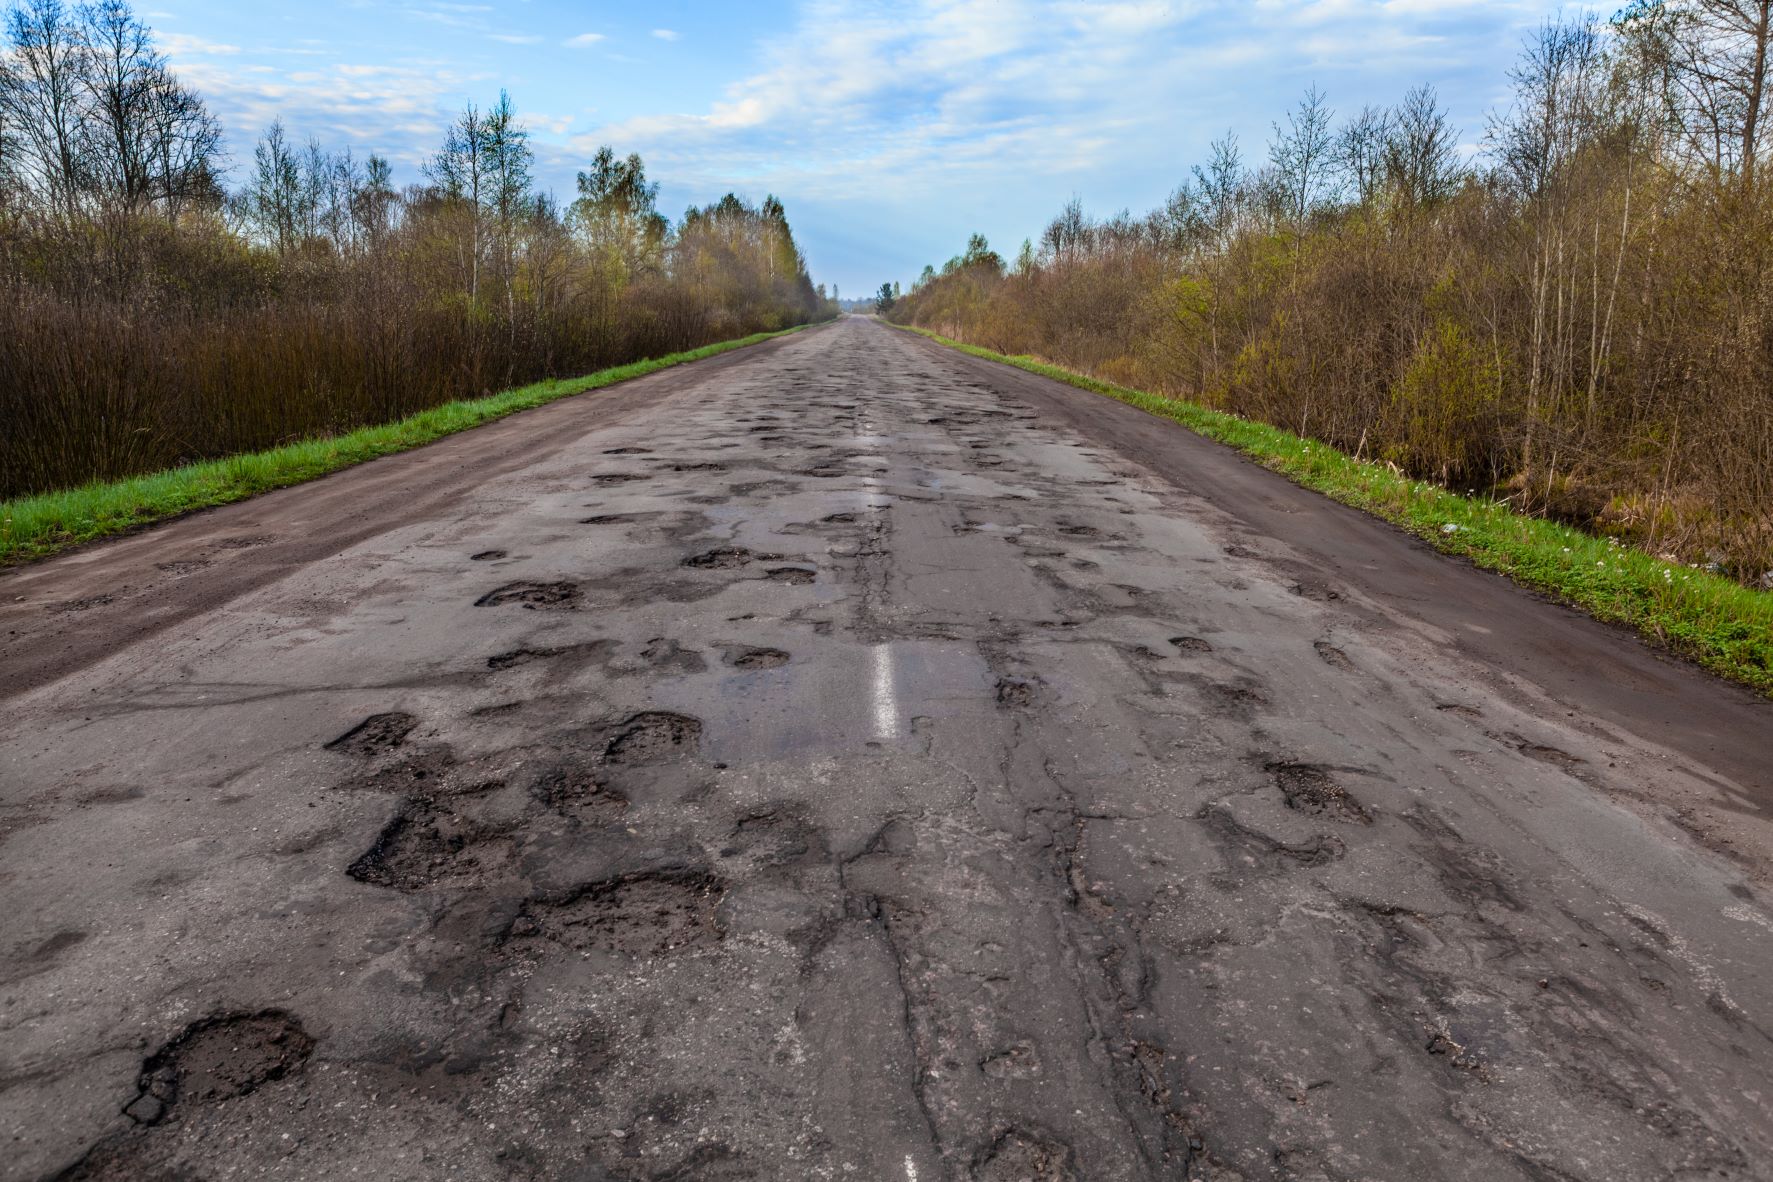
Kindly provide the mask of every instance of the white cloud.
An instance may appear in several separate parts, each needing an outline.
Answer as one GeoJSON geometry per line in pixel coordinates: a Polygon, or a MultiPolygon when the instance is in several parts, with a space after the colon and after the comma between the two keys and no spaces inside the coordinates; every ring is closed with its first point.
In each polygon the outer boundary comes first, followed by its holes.
{"type": "Polygon", "coordinates": [[[592,47],[606,39],[605,34],[586,32],[568,39],[563,44],[569,48],[580,49],[592,47]]]}
{"type": "Polygon", "coordinates": [[[242,52],[239,46],[215,42],[197,36],[173,32],[155,33],[155,40],[168,57],[175,60],[195,56],[233,56],[242,52]]]}
{"type": "Polygon", "coordinates": [[[518,45],[532,45],[540,43],[545,39],[539,35],[528,34],[492,33],[488,35],[491,40],[507,44],[518,45]]]}
{"type": "Polygon", "coordinates": [[[1112,170],[1147,174],[1162,166],[1178,181],[1209,139],[1230,125],[1243,131],[1247,154],[1259,157],[1271,122],[1310,83],[1322,84],[1335,102],[1388,101],[1417,81],[1434,81],[1481,58],[1487,75],[1501,73],[1491,45],[1512,44],[1518,28],[1549,8],[1540,0],[1142,0],[804,0],[792,31],[763,45],[762,66],[700,110],[646,114],[601,127],[571,142],[576,151],[607,141],[643,152],[661,174],[715,185],[746,183],[810,193],[833,201],[898,194],[1040,186],[1056,193],[1112,170]]]}
{"type": "Polygon", "coordinates": [[[655,38],[669,42],[679,41],[681,34],[671,29],[659,28],[651,31],[651,35],[655,38]]]}

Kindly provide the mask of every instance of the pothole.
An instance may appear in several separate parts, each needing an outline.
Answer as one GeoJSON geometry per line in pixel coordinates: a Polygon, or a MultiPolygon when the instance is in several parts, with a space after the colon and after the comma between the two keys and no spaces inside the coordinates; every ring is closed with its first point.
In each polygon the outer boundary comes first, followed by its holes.
{"type": "Polygon", "coordinates": [[[399,746],[418,724],[418,718],[404,712],[392,711],[371,715],[350,730],[326,744],[324,748],[364,758],[371,758],[399,746]]]}
{"type": "Polygon", "coordinates": [[[780,649],[764,647],[730,650],[727,655],[727,663],[736,668],[748,670],[771,669],[785,665],[790,659],[790,653],[780,649]]]}
{"type": "Polygon", "coordinates": [[[1266,769],[1274,778],[1289,808],[1348,822],[1370,823],[1372,818],[1368,811],[1333,778],[1327,769],[1313,764],[1290,762],[1275,762],[1267,765],[1266,769]]]}
{"type": "Polygon", "coordinates": [[[747,857],[761,865],[779,865],[795,862],[808,856],[817,847],[823,850],[823,834],[793,806],[772,807],[756,810],[738,819],[726,842],[719,851],[721,858],[747,857]]]}
{"type": "Polygon", "coordinates": [[[1246,719],[1269,706],[1269,700],[1263,692],[1251,686],[1209,681],[1201,685],[1201,690],[1208,703],[1220,712],[1233,717],[1246,719]]]}
{"type": "Polygon", "coordinates": [[[785,566],[766,570],[763,577],[767,580],[791,585],[812,585],[816,580],[816,574],[814,570],[802,567],[785,566]]]}
{"type": "Polygon", "coordinates": [[[1209,642],[1202,638],[1194,636],[1183,635],[1169,638],[1169,643],[1181,653],[1200,654],[1213,652],[1213,647],[1209,642]]]}
{"type": "Polygon", "coordinates": [[[685,558],[681,565],[695,569],[735,569],[747,565],[754,557],[750,550],[740,547],[719,547],[685,558]]]}
{"type": "Polygon", "coordinates": [[[508,931],[507,941],[545,941],[576,951],[603,951],[631,957],[658,957],[718,942],[724,934],[716,911],[726,889],[723,879],[701,870],[641,872],[593,883],[554,899],[533,899],[526,903],[508,931]]]}
{"type": "Polygon", "coordinates": [[[83,612],[95,607],[105,606],[114,602],[114,597],[109,594],[99,594],[92,596],[63,602],[53,605],[49,610],[62,614],[83,612]]]}
{"type": "Polygon", "coordinates": [[[145,1061],[138,1082],[138,1094],[123,1111],[134,1121],[148,1126],[160,1122],[174,1107],[217,1103],[250,1093],[266,1083],[300,1070],[311,1054],[316,1042],[289,1013],[269,1008],[255,1013],[226,1015],[195,1022],[145,1061]]]}
{"type": "Polygon", "coordinates": [[[971,1176],[978,1182],[1074,1182],[1078,1177],[1074,1156],[1069,1146],[1050,1137],[1022,1130],[1010,1129],[1000,1134],[989,1148],[976,1158],[971,1176]]]}
{"type": "Polygon", "coordinates": [[[1540,762],[1571,771],[1585,766],[1587,761],[1580,757],[1560,749],[1531,741],[1517,734],[1509,734],[1506,738],[1520,753],[1540,762]]]}
{"type": "Polygon", "coordinates": [[[619,813],[627,807],[628,802],[625,796],[602,782],[591,768],[569,762],[544,768],[535,773],[528,786],[529,795],[539,803],[558,812],[569,815],[588,813],[619,813]]]}
{"type": "Polygon", "coordinates": [[[655,763],[695,753],[703,729],[700,720],[686,715],[662,711],[650,711],[635,714],[621,724],[605,748],[604,759],[607,764],[628,766],[655,763]]]}
{"type": "Polygon", "coordinates": [[[488,549],[476,553],[470,556],[472,561],[491,561],[503,559],[508,556],[508,551],[501,549],[488,549]]]}
{"type": "Polygon", "coordinates": [[[513,843],[506,834],[489,830],[449,808],[429,800],[413,800],[383,828],[374,845],[347,868],[348,875],[358,881],[405,892],[431,887],[473,887],[496,875],[513,857],[513,843]]]}
{"type": "Polygon", "coordinates": [[[1003,707],[1013,709],[1023,709],[1034,705],[1038,698],[1038,685],[1033,681],[1025,678],[1005,677],[998,681],[996,687],[996,702],[1003,707]]]}
{"type": "Polygon", "coordinates": [[[412,796],[434,797],[475,794],[499,787],[499,781],[482,780],[460,773],[453,753],[447,746],[437,745],[405,756],[394,762],[338,784],[339,790],[376,792],[412,796]]]}
{"type": "Polygon", "coordinates": [[[1293,594],[1317,602],[1333,602],[1342,599],[1341,593],[1327,584],[1316,580],[1305,580],[1292,585],[1287,589],[1293,594]]]}
{"type": "Polygon", "coordinates": [[[544,582],[520,581],[502,586],[476,600],[475,606],[495,606],[515,603],[529,609],[546,608],[569,608],[574,606],[582,596],[578,584],[568,581],[544,582]]]}

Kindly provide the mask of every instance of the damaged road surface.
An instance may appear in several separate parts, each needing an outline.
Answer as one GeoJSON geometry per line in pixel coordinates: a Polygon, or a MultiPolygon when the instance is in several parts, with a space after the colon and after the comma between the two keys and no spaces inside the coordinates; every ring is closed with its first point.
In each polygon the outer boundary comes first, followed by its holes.
{"type": "Polygon", "coordinates": [[[1183,1179],[1703,1179],[1773,1177],[1772,715],[1767,706],[1127,407],[854,319],[535,411],[427,448],[0,576],[0,900],[4,914],[0,1176],[79,1179],[1183,1179]]]}

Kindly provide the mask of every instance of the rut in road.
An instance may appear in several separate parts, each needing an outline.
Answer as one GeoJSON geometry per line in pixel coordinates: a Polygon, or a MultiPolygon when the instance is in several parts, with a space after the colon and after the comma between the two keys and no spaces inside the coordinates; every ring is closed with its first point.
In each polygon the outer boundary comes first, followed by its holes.
{"type": "Polygon", "coordinates": [[[1754,869],[1703,847],[1644,803],[1717,778],[1554,708],[1527,684],[1474,675],[1405,614],[1310,572],[1189,492],[1038,414],[991,370],[863,321],[792,338],[606,426],[587,400],[573,439],[449,502],[12,700],[1,728],[11,938],[0,1090],[20,1177],[763,1179],[1630,1179],[1770,1176],[1769,924],[1754,869]]]}

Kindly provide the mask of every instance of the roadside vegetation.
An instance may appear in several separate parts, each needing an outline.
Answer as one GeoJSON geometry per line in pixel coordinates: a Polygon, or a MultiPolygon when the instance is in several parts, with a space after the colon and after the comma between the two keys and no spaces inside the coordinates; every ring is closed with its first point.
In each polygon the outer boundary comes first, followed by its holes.
{"type": "Polygon", "coordinates": [[[1518,513],[1504,500],[1452,492],[1431,482],[1413,479],[1391,464],[1360,459],[1287,430],[1181,399],[1132,389],[1025,356],[1008,356],[917,328],[912,329],[945,345],[1115,398],[1231,446],[1298,483],[1400,526],[1446,553],[1457,555],[1581,608],[1600,619],[1627,626],[1721,675],[1773,696],[1773,594],[1745,587],[1720,573],[1675,564],[1562,523],[1518,513]]]}
{"type": "MultiPolygon", "coordinates": [[[[780,201],[751,204],[733,195],[669,221],[640,159],[601,149],[578,176],[576,194],[564,205],[534,187],[530,139],[506,95],[485,111],[471,106],[445,130],[421,184],[396,190],[387,161],[296,141],[278,124],[262,137],[249,162],[224,159],[221,129],[199,95],[179,81],[125,0],[22,0],[5,12],[0,85],[0,499],[67,489],[274,447],[279,458],[242,460],[223,500],[261,478],[277,483],[315,458],[381,445],[351,431],[392,422],[387,439],[431,431],[495,390],[600,370],[832,316],[836,307],[811,283],[780,201]]],[[[183,495],[190,475],[170,473],[141,504],[151,516],[183,495]]],[[[13,504],[13,552],[23,553],[26,509],[13,504]]],[[[77,536],[71,517],[51,532],[77,536]]]]}
{"type": "MultiPolygon", "coordinates": [[[[1558,531],[1521,533],[1523,549],[1493,563],[1613,618],[1639,623],[1720,668],[1758,659],[1766,678],[1767,601],[1688,572],[1694,568],[1773,588],[1773,187],[1767,176],[1771,4],[1763,0],[1638,0],[1605,23],[1587,14],[1551,20],[1529,39],[1509,78],[1513,97],[1483,128],[1481,156],[1467,160],[1433,90],[1419,88],[1393,107],[1338,114],[1315,88],[1277,123],[1263,159],[1253,160],[1227,135],[1160,210],[1093,219],[1074,201],[1010,261],[976,235],[963,253],[880,305],[887,317],[1002,353],[1034,356],[1114,384],[1186,401],[1333,445],[1313,462],[1340,466],[1339,452],[1381,467],[1345,469],[1367,487],[1379,471],[1476,496],[1470,503],[1561,522],[1668,560],[1661,565],[1558,531]],[[1533,573],[1541,542],[1644,573],[1627,577],[1533,573]],[[1710,598],[1714,609],[1604,603],[1675,579],[1680,603],[1710,598]],[[1719,638],[1730,618],[1759,631],[1742,655],[1719,638]]],[[[1414,494],[1387,515],[1413,514],[1414,494]]]]}

